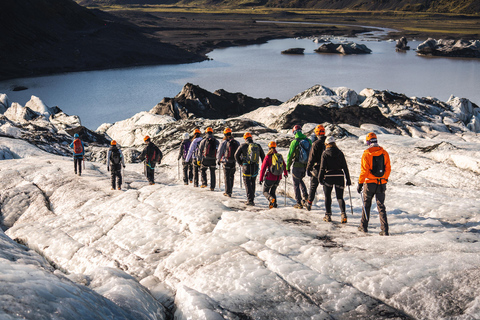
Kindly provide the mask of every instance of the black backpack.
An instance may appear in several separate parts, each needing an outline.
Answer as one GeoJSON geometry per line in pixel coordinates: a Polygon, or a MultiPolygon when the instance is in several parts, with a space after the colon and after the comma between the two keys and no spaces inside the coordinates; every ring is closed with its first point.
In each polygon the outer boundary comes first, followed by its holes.
{"type": "Polygon", "coordinates": [[[113,166],[114,165],[119,165],[121,162],[121,155],[119,150],[117,149],[119,148],[112,148],[111,151],[110,160],[113,166]]]}
{"type": "Polygon", "coordinates": [[[381,155],[377,156],[373,156],[372,161],[372,169],[370,170],[372,174],[376,177],[383,177],[385,173],[385,165],[384,154],[382,153],[381,155]]]}
{"type": "Polygon", "coordinates": [[[227,139],[226,146],[224,156],[225,162],[230,163],[236,162],[234,156],[239,146],[239,142],[234,139],[229,139],[228,141],[227,139]]]}
{"type": "Polygon", "coordinates": [[[216,139],[213,137],[208,137],[210,138],[206,138],[206,141],[204,151],[204,158],[211,159],[215,159],[216,157],[217,148],[216,143],[216,139]]]}

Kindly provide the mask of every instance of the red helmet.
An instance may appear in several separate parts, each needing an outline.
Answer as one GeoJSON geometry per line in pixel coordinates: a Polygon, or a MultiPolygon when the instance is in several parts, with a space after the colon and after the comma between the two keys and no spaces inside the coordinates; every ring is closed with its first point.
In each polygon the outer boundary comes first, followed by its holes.
{"type": "Polygon", "coordinates": [[[277,146],[277,145],[275,141],[271,141],[268,145],[269,148],[276,148],[277,146]]]}
{"type": "Polygon", "coordinates": [[[300,125],[295,125],[292,130],[293,133],[295,133],[295,132],[300,130],[301,132],[301,128],[302,129],[300,125]]]}
{"type": "Polygon", "coordinates": [[[317,125],[314,131],[315,134],[318,135],[325,135],[325,129],[323,125],[317,125]]]}

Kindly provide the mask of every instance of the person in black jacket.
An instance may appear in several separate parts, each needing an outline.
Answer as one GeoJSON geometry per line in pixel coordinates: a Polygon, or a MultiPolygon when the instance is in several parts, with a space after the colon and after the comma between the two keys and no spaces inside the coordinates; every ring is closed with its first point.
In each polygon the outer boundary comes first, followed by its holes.
{"type": "Polygon", "coordinates": [[[237,150],[235,154],[235,159],[242,169],[243,179],[247,195],[247,201],[245,204],[249,206],[254,206],[255,190],[255,186],[256,178],[259,172],[260,167],[259,164],[261,159],[262,163],[265,157],[265,153],[259,144],[253,142],[253,139],[251,133],[247,132],[244,135],[245,143],[240,146],[237,150]]]}
{"type": "Polygon", "coordinates": [[[323,220],[327,222],[331,222],[331,213],[332,215],[331,206],[332,202],[331,195],[334,186],[335,188],[336,195],[341,211],[341,222],[346,224],[347,220],[345,205],[345,202],[343,196],[345,185],[345,179],[347,187],[351,185],[351,181],[347,164],[343,153],[336,145],[334,137],[328,137],[325,142],[326,148],[322,155],[318,179],[323,186],[325,198],[325,203],[326,213],[323,220]]]}
{"type": "Polygon", "coordinates": [[[207,188],[207,170],[210,170],[210,190],[214,191],[216,184],[216,160],[217,152],[219,145],[219,141],[215,138],[213,134],[213,130],[211,127],[207,127],[205,132],[206,134],[204,138],[200,143],[198,148],[198,152],[201,163],[201,182],[202,180],[201,188],[207,188]]]}
{"type": "Polygon", "coordinates": [[[115,190],[117,185],[119,191],[121,190],[122,180],[122,172],[121,167],[125,168],[125,164],[123,155],[122,151],[118,148],[115,140],[111,140],[111,147],[107,154],[107,171],[111,171],[111,190],[115,190]]]}
{"type": "Polygon", "coordinates": [[[310,187],[309,186],[308,199],[306,204],[306,208],[309,212],[311,210],[312,204],[315,198],[317,189],[319,184],[318,176],[319,174],[322,155],[325,149],[325,129],[322,125],[318,125],[314,130],[316,138],[312,145],[309,156],[307,164],[307,175],[311,176],[310,187]]]}
{"type": "Polygon", "coordinates": [[[149,136],[145,136],[144,141],[147,145],[144,149],[138,158],[141,162],[145,160],[145,174],[150,185],[155,185],[154,177],[155,169],[156,164],[161,162],[162,154],[160,150],[151,140],[149,136]]]}
{"type": "Polygon", "coordinates": [[[183,137],[183,141],[181,143],[179,148],[179,152],[177,160],[178,160],[182,159],[183,175],[183,180],[185,185],[188,185],[188,182],[192,183],[193,181],[193,165],[191,160],[187,162],[186,160],[191,143],[191,140],[188,133],[185,133],[183,137]]]}

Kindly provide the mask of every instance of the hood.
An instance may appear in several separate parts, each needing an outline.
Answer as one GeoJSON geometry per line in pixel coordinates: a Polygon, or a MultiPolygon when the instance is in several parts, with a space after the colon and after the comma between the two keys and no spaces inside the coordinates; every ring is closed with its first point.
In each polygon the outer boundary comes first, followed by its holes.
{"type": "Polygon", "coordinates": [[[330,156],[333,157],[338,157],[341,153],[340,149],[337,147],[328,147],[330,148],[326,148],[324,152],[325,153],[330,156]]]}
{"type": "Polygon", "coordinates": [[[298,139],[304,139],[308,137],[300,131],[297,131],[295,134],[295,138],[298,139]]]}
{"type": "Polygon", "coordinates": [[[379,146],[373,146],[375,147],[371,147],[366,150],[370,155],[374,156],[378,156],[382,154],[383,152],[383,148],[379,146]]]}

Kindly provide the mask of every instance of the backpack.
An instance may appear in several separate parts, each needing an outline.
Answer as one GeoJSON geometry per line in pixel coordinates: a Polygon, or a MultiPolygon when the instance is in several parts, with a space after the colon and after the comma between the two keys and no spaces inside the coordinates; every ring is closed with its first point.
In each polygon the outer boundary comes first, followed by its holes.
{"type": "Polygon", "coordinates": [[[284,168],[283,164],[284,164],[283,156],[282,155],[278,153],[274,153],[272,156],[272,163],[270,167],[269,168],[270,173],[276,176],[280,176],[283,172],[284,168]]]}
{"type": "Polygon", "coordinates": [[[216,139],[212,137],[208,137],[210,138],[206,138],[206,143],[203,156],[208,159],[215,159],[216,157],[217,148],[216,145],[216,139]]]}
{"type": "Polygon", "coordinates": [[[303,139],[299,141],[298,148],[298,158],[297,162],[304,164],[307,164],[311,146],[310,142],[306,139],[303,139]]]}
{"type": "Polygon", "coordinates": [[[231,139],[226,142],[226,146],[225,150],[224,155],[225,162],[231,163],[235,162],[235,158],[234,157],[235,153],[239,146],[239,142],[233,139],[231,139]]]}
{"type": "Polygon", "coordinates": [[[369,171],[376,177],[383,177],[385,172],[385,165],[384,154],[382,153],[381,155],[372,157],[372,169],[369,171]]]}
{"type": "Polygon", "coordinates": [[[259,163],[260,153],[260,147],[258,144],[251,142],[253,143],[249,143],[247,151],[247,155],[245,160],[247,164],[257,164],[259,163]]]}
{"type": "Polygon", "coordinates": [[[120,150],[119,152],[118,148],[113,148],[112,147],[111,152],[110,160],[113,165],[119,165],[121,163],[121,159],[120,150]]]}
{"type": "Polygon", "coordinates": [[[187,157],[188,153],[191,143],[191,141],[189,140],[185,140],[185,141],[183,145],[183,159],[185,160],[187,157]]]}
{"type": "Polygon", "coordinates": [[[159,148],[155,146],[155,147],[152,159],[153,159],[154,162],[160,164],[163,156],[159,148]]]}
{"type": "Polygon", "coordinates": [[[80,138],[79,140],[78,138],[73,141],[73,149],[75,154],[79,154],[83,153],[83,148],[80,138]]]}

